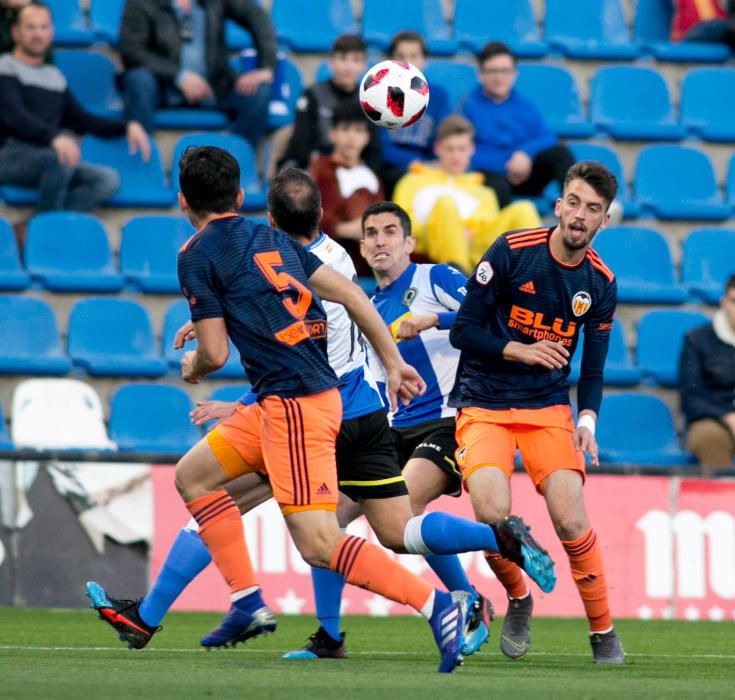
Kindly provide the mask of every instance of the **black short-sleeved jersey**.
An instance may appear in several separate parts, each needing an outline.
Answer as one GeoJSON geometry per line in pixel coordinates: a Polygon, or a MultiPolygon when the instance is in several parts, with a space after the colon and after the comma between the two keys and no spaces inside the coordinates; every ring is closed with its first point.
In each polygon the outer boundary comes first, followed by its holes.
{"type": "Polygon", "coordinates": [[[234,215],[215,219],[189,239],[178,255],[178,275],[181,289],[189,304],[192,321],[219,317],[224,318],[229,336],[240,354],[245,371],[259,399],[269,395],[300,396],[318,393],[338,385],[337,378],[327,361],[326,344],[327,321],[323,308],[308,285],[308,279],[322,263],[318,258],[282,232],[234,215]]]}
{"type": "Polygon", "coordinates": [[[579,410],[587,408],[599,412],[602,388],[602,373],[616,305],[616,283],[613,275],[594,250],[589,249],[580,263],[570,266],[560,262],[553,257],[548,244],[554,227],[505,233],[488,249],[468,281],[467,292],[454,324],[451,337],[453,344],[462,349],[455,385],[450,396],[450,406],[476,406],[493,409],[518,408],[536,408],[569,403],[568,381],[569,365],[559,371],[503,360],[502,353],[509,340],[528,344],[545,339],[561,343],[572,356],[577,345],[581,328],[585,327],[581,374],[578,392],[579,410]]]}

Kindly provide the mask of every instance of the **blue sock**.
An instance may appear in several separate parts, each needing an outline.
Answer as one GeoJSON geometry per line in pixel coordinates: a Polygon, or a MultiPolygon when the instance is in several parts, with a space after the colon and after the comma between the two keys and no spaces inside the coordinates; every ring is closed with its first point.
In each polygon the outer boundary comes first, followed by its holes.
{"type": "Polygon", "coordinates": [[[471,521],[441,512],[430,512],[422,516],[420,532],[421,538],[426,546],[435,554],[451,554],[462,552],[487,550],[497,553],[498,547],[494,532],[489,525],[471,521]]]}
{"type": "Polygon", "coordinates": [[[345,579],[341,574],[327,569],[312,567],[311,572],[317,618],[330,637],[338,642],[341,638],[340,633],[340,609],[343,589],[345,584],[345,579]]]}
{"type": "Polygon", "coordinates": [[[256,589],[256,590],[245,596],[233,602],[233,606],[246,613],[251,614],[263,607],[265,604],[263,600],[260,587],[256,589]]]}
{"type": "Polygon", "coordinates": [[[158,626],[175,600],[186,587],[212,560],[209,552],[197,533],[183,528],[172,544],[161,569],[151,589],[140,604],[139,613],[143,621],[150,626],[158,626]]]}
{"type": "Polygon", "coordinates": [[[447,588],[449,591],[458,590],[466,591],[475,594],[474,590],[468,580],[457,555],[441,555],[428,553],[423,556],[426,561],[437,576],[447,588]]]}

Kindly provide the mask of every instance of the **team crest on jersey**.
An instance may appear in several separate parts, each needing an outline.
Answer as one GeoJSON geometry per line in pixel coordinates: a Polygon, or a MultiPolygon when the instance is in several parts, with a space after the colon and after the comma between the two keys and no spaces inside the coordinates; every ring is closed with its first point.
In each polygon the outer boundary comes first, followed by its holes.
{"type": "Polygon", "coordinates": [[[477,267],[475,274],[476,281],[480,284],[484,286],[488,284],[491,280],[494,273],[492,267],[488,261],[484,260],[485,261],[481,261],[477,267]]]}
{"type": "Polygon", "coordinates": [[[416,297],[418,293],[418,289],[411,287],[404,293],[401,301],[403,305],[409,308],[416,297]]]}
{"type": "Polygon", "coordinates": [[[585,291],[579,291],[574,296],[572,300],[572,310],[575,316],[579,317],[585,314],[590,309],[592,301],[589,293],[585,291]]]}

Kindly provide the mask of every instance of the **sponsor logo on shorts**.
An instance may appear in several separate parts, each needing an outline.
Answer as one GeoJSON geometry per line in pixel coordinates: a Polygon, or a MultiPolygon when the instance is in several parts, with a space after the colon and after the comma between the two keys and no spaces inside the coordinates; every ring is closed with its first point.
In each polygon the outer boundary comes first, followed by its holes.
{"type": "Polygon", "coordinates": [[[585,314],[590,309],[592,302],[590,294],[585,291],[578,291],[574,296],[572,300],[572,310],[575,316],[579,317],[585,314]]]}
{"type": "Polygon", "coordinates": [[[466,448],[464,447],[457,451],[456,456],[457,463],[461,466],[463,465],[465,456],[466,456],[466,448]]]}
{"type": "Polygon", "coordinates": [[[331,495],[331,491],[330,490],[325,483],[322,483],[318,488],[316,492],[316,495],[320,496],[331,495]]]}
{"type": "Polygon", "coordinates": [[[418,445],[416,449],[423,448],[427,448],[441,453],[442,452],[442,448],[441,446],[434,443],[427,442],[423,442],[418,445]]]}

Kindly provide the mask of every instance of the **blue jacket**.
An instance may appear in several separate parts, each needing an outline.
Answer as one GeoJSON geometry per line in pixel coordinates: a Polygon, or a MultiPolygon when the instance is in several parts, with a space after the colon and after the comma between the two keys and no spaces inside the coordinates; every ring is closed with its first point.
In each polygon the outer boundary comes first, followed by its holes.
{"type": "Polygon", "coordinates": [[[461,112],[473,125],[475,129],[476,152],[472,160],[471,166],[473,170],[490,171],[504,173],[506,163],[515,150],[523,150],[532,160],[542,151],[554,146],[557,141],[556,137],[547,125],[539,108],[531,101],[522,95],[514,88],[507,99],[501,103],[496,103],[484,94],[481,86],[477,86],[465,99],[461,106],[461,112]]]}

